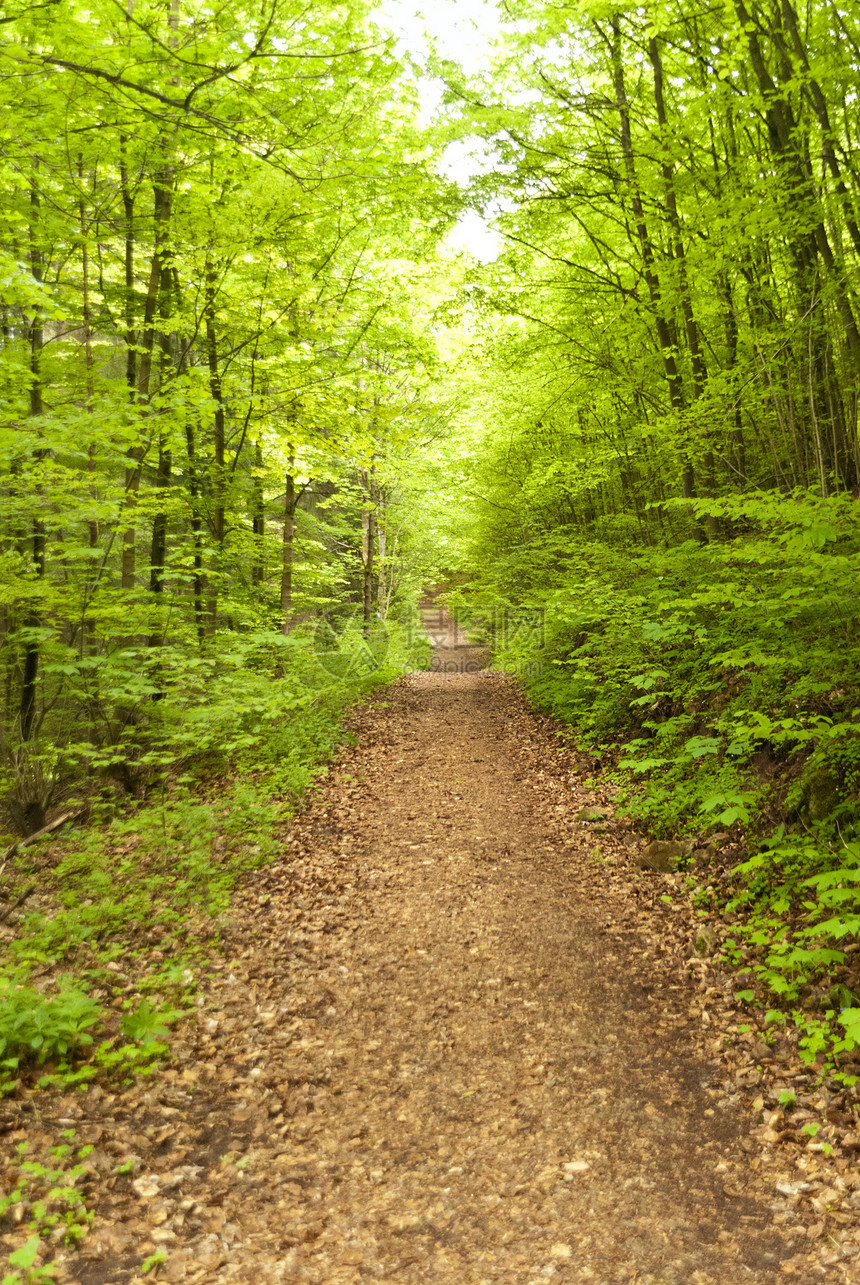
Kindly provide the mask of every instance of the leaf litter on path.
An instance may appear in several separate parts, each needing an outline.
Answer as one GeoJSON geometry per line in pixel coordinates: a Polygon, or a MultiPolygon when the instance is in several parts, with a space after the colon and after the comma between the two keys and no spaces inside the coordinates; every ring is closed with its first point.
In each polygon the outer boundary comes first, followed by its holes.
{"type": "Polygon", "coordinates": [[[821,1113],[808,1073],[785,1050],[755,1045],[733,1009],[732,983],[712,960],[689,961],[693,918],[671,899],[672,876],[640,872],[608,800],[587,792],[552,727],[534,715],[504,675],[414,674],[354,713],[357,740],[285,837],[282,861],[247,877],[196,1010],[173,1040],[173,1065],[123,1090],[26,1098],[11,1121],[10,1150],[27,1140],[34,1156],[64,1128],[92,1146],[79,1185],[96,1219],[79,1252],[49,1246],[61,1282],[98,1285],[155,1280],[211,1285],[229,1281],[321,1285],[464,1285],[568,1283],[682,1285],[856,1280],[860,1184],[848,1129],[833,1123],[830,1156],[768,1106],[790,1084],[821,1113]],[[600,853],[584,804],[600,815],[600,853]]]}

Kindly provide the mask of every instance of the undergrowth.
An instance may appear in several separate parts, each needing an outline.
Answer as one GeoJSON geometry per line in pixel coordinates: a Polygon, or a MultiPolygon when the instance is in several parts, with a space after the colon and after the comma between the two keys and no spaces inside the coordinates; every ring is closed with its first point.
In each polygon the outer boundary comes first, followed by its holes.
{"type": "Polygon", "coordinates": [[[860,943],[860,604],[856,596],[860,535],[856,501],[844,494],[826,499],[800,491],[790,498],[757,494],[693,503],[698,517],[710,517],[712,540],[661,548],[614,548],[559,528],[495,557],[484,574],[449,596],[459,618],[484,631],[494,648],[495,662],[521,678],[532,700],[575,730],[577,738],[619,788],[620,809],[659,836],[724,832],[746,851],[724,892],[698,893],[713,909],[741,922],[733,930],[738,956],[755,977],[774,1021],[792,1019],[800,1028],[803,1055],[835,1072],[860,1048],[860,1001],[851,964],[860,943]],[[812,1015],[802,1006],[812,995],[820,1003],[812,1015]]]}
{"type": "Polygon", "coordinates": [[[38,890],[39,906],[28,911],[26,898],[14,930],[3,947],[0,986],[0,1092],[14,1092],[28,1068],[43,1068],[41,1084],[84,1084],[98,1075],[146,1072],[167,1050],[168,1029],[192,1001],[195,975],[217,942],[237,880],[273,859],[279,851],[279,829],[343,741],[343,712],[350,703],[424,660],[425,641],[395,625],[374,652],[360,631],[342,634],[320,655],[309,638],[258,637],[225,662],[237,683],[225,685],[223,700],[193,701],[189,690],[182,695],[194,717],[179,721],[171,736],[172,714],[159,713],[160,735],[148,741],[149,783],[144,798],[118,798],[112,791],[92,800],[89,821],[53,840],[26,848],[9,860],[1,882],[4,900],[38,890]],[[112,1011],[105,1006],[117,999],[123,1006],[119,1028],[108,1031],[112,1011]]]}
{"type": "MultiPolygon", "coordinates": [[[[256,637],[221,655],[221,687],[210,672],[198,689],[192,676],[173,709],[160,709],[144,735],[136,725],[137,749],[122,745],[123,763],[134,762],[147,786],[134,798],[103,789],[91,796],[89,822],[25,849],[7,860],[0,889],[4,901],[23,904],[0,955],[0,1096],[38,1087],[85,1091],[96,1078],[126,1084],[133,1076],[151,1074],[170,1053],[170,1029],[193,1005],[196,978],[208,967],[229,924],[230,899],[239,879],[279,855],[279,829],[343,743],[345,708],[375,688],[427,662],[428,642],[422,631],[394,625],[370,637],[349,626],[320,645],[309,635],[256,637]]],[[[53,1280],[52,1265],[39,1263],[43,1239],[73,1245],[86,1235],[92,1216],[74,1185],[88,1148],[74,1149],[70,1130],[48,1167],[19,1154],[14,1187],[0,1199],[0,1220],[27,1209],[29,1238],[8,1257],[4,1285],[53,1280]]]]}

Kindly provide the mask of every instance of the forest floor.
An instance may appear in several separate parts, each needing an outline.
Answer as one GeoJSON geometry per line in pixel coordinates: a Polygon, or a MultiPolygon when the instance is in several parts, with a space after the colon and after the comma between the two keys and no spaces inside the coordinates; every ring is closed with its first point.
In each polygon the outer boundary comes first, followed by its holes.
{"type": "Polygon", "coordinates": [[[591,1282],[598,1285],[705,1285],[859,1280],[857,1137],[837,1122],[831,1147],[795,1129],[765,1105],[789,1085],[809,1117],[828,1103],[789,1045],[766,1045],[733,1006],[734,979],[712,960],[689,962],[695,919],[674,875],[659,875],[636,867],[638,837],[613,818],[611,800],[586,788],[552,726],[535,717],[506,676],[485,672],[412,674],[354,712],[357,746],[347,750],[284,838],[283,860],[249,876],[234,906],[227,958],[202,984],[196,1015],[176,1031],[170,1067],[125,1089],[29,1099],[10,1136],[37,1157],[64,1127],[92,1146],[82,1184],[96,1220],[80,1251],[54,1250],[60,1281],[107,1285],[138,1281],[338,1285],[534,1285],[591,1282]]]}

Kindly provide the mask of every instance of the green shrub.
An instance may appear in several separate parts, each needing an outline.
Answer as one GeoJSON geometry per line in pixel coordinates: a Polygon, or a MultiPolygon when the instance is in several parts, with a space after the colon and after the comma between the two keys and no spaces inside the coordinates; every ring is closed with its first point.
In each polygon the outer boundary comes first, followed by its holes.
{"type": "Polygon", "coordinates": [[[85,991],[61,978],[57,995],[48,997],[29,987],[15,983],[11,978],[0,977],[0,1056],[5,1066],[27,1060],[43,1062],[47,1059],[62,1056],[92,1044],[91,1030],[102,1018],[102,1009],[85,991]]]}
{"type": "MultiPolygon", "coordinates": [[[[573,728],[580,743],[606,764],[619,788],[619,806],[655,834],[698,833],[733,827],[752,855],[737,867],[727,909],[744,917],[736,932],[762,981],[790,1006],[808,981],[825,979],[845,960],[843,946],[860,935],[860,608],[856,587],[860,561],[860,515],[851,497],[798,492],[791,496],[756,494],[693,503],[699,517],[711,516],[716,537],[705,545],[689,540],[670,548],[618,548],[622,529],[613,532],[613,548],[562,528],[518,547],[483,555],[484,575],[451,596],[455,610],[480,615],[482,601],[493,605],[488,618],[525,606],[544,614],[544,632],[491,636],[496,662],[521,678],[533,701],[573,728]]],[[[859,1002],[843,994],[821,1026],[796,1013],[808,1055],[823,1042],[834,1052],[853,1049],[860,1040],[859,1002]]]]}

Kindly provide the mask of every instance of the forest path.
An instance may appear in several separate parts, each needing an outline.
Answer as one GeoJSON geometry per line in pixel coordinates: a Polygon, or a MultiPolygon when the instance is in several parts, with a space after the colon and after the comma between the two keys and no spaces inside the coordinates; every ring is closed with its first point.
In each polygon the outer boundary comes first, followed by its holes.
{"type": "Polygon", "coordinates": [[[87,1285],[139,1280],[133,1265],[158,1248],[166,1255],[158,1280],[336,1285],[563,1285],[703,1285],[851,1279],[812,1267],[803,1227],[779,1226],[738,1142],[750,1120],[713,1085],[720,1075],[689,1040],[691,991],[647,949],[637,952],[607,930],[630,911],[606,869],[590,859],[595,846],[541,766],[538,724],[504,675],[413,674],[355,713],[359,744],[344,754],[312,806],[292,825],[283,862],[250,876],[233,918],[230,963],[209,988],[168,1085],[126,1100],[138,1105],[139,1177],[121,1178],[84,1248],[90,1264],[73,1278],[87,1285]],[[165,1136],[151,1126],[159,1111],[166,1115],[165,1136]]]}
{"type": "Polygon", "coordinates": [[[433,645],[432,671],[436,673],[475,673],[481,671],[489,660],[488,648],[473,645],[464,629],[432,593],[424,597],[419,605],[420,616],[424,627],[433,645]]]}

